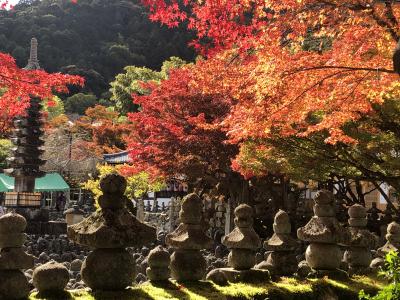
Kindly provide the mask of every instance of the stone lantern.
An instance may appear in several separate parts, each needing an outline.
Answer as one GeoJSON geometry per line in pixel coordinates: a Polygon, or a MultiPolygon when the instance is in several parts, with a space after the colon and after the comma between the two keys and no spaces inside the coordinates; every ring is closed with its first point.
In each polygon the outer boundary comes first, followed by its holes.
{"type": "Polygon", "coordinates": [[[75,205],[71,208],[67,209],[64,213],[66,222],[68,226],[73,225],[80,222],[84,219],[84,211],[80,209],[78,205],[75,205]]]}

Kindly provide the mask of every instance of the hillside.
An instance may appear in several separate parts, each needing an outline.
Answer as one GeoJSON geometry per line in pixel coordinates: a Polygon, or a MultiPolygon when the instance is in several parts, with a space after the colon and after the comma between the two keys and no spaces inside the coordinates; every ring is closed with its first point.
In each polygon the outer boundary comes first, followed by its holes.
{"type": "Polygon", "coordinates": [[[0,11],[0,51],[12,54],[16,59],[19,66],[25,66],[29,53],[29,42],[32,36],[39,40],[39,59],[42,67],[49,72],[56,72],[61,71],[66,73],[83,75],[88,80],[84,92],[92,92],[98,96],[109,89],[108,83],[128,65],[144,66],[155,69],[159,68],[164,60],[172,56],[178,56],[191,61],[194,56],[193,51],[186,46],[191,38],[190,34],[182,30],[163,27],[158,24],[149,21],[145,10],[137,0],[80,0],[75,4],[68,0],[45,0],[41,1],[21,0],[12,11],[0,11]]]}

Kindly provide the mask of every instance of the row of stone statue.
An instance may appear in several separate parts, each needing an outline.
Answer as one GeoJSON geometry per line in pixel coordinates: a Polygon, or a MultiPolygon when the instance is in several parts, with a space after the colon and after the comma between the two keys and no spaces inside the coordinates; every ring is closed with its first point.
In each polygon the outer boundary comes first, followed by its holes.
{"type": "MultiPolygon", "coordinates": [[[[195,194],[189,194],[184,198],[179,215],[180,224],[174,231],[166,236],[166,244],[174,250],[171,256],[168,251],[159,246],[151,251],[148,257],[147,277],[153,281],[165,281],[171,277],[179,281],[192,281],[206,278],[221,283],[253,280],[268,281],[271,276],[293,275],[298,269],[295,253],[298,243],[291,235],[291,226],[287,212],[280,211],[276,214],[273,225],[274,235],[263,244],[267,250],[265,260],[255,266],[255,250],[261,248],[261,241],[253,228],[253,209],[247,205],[241,205],[235,209],[234,230],[223,238],[222,242],[230,251],[228,258],[229,268],[222,268],[211,271],[206,277],[206,262],[200,250],[212,248],[213,240],[205,234],[205,228],[201,221],[202,215],[202,200],[195,194]]],[[[88,256],[81,267],[81,276],[86,285],[93,290],[122,290],[132,285],[135,277],[136,262],[126,248],[150,245],[156,240],[156,232],[154,228],[138,221],[128,210],[125,204],[127,200],[124,194],[126,183],[124,178],[114,173],[101,178],[100,185],[102,193],[98,201],[100,209],[79,223],[68,227],[68,238],[77,243],[94,249],[88,256]]],[[[314,200],[314,215],[304,227],[298,229],[297,235],[300,240],[310,243],[305,254],[306,262],[310,275],[321,276],[348,275],[339,269],[342,259],[341,245],[347,247],[344,257],[352,273],[368,272],[372,258],[370,249],[376,245],[378,239],[366,229],[366,212],[364,207],[355,204],[349,210],[349,228],[345,228],[340,225],[335,216],[333,195],[327,191],[319,191],[314,200]]],[[[33,264],[33,256],[27,255],[21,248],[25,239],[23,232],[26,226],[26,219],[16,214],[11,213],[0,217],[0,299],[24,298],[29,292],[29,285],[21,269],[31,268],[33,264]]],[[[50,290],[63,290],[68,281],[64,266],[56,263],[49,263],[36,268],[34,272],[33,283],[40,293],[50,290]]],[[[396,222],[388,226],[387,244],[377,252],[381,257],[373,265],[379,265],[385,252],[396,248],[400,242],[400,227],[396,222]]]]}

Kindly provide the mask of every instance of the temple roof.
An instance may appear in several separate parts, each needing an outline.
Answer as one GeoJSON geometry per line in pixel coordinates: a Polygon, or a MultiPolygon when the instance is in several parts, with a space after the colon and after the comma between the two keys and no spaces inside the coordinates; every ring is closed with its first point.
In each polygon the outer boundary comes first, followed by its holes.
{"type": "Polygon", "coordinates": [[[129,156],[129,152],[128,150],[117,153],[109,154],[105,154],[104,153],[103,158],[106,163],[113,164],[121,164],[128,163],[132,160],[131,159],[129,156]]]}

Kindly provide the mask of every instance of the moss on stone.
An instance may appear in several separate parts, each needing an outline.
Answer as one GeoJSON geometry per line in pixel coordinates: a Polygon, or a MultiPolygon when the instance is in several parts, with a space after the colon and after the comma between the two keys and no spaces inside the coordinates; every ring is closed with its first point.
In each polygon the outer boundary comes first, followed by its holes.
{"type": "Polygon", "coordinates": [[[262,284],[248,284],[238,283],[225,286],[219,286],[209,282],[194,282],[178,283],[174,281],[166,283],[157,284],[149,282],[122,292],[103,292],[91,293],[86,290],[72,291],[65,293],[63,299],[58,295],[42,295],[32,294],[29,300],[111,300],[115,299],[122,300],[211,300],[242,300],[249,299],[294,300],[300,300],[321,299],[321,297],[332,295],[337,295],[339,299],[348,300],[358,300],[358,294],[361,289],[365,290],[369,294],[374,294],[386,284],[374,278],[364,277],[356,277],[347,281],[337,281],[326,278],[301,281],[291,278],[283,278],[279,281],[262,284]]]}

